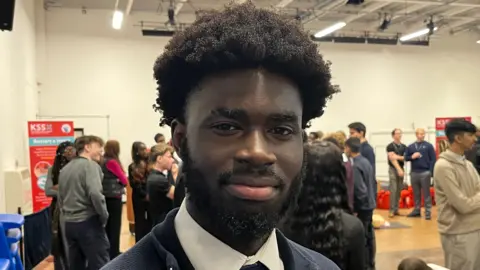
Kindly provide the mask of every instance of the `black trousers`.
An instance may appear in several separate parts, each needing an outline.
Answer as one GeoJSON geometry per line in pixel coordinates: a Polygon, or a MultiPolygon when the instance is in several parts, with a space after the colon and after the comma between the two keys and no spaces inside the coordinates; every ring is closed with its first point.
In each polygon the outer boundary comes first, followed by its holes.
{"type": "Polygon", "coordinates": [[[152,223],[149,217],[148,212],[148,207],[149,203],[141,198],[136,196],[132,196],[132,201],[134,214],[135,228],[135,239],[137,243],[146,235],[151,231],[152,227],[152,223]]]}
{"type": "Polygon", "coordinates": [[[98,217],[96,216],[81,222],[66,222],[65,225],[66,235],[68,247],[70,268],[72,270],[98,270],[100,269],[109,262],[109,243],[104,229],[98,217]]]}
{"type": "Polygon", "coordinates": [[[375,269],[375,261],[376,249],[375,234],[372,222],[373,210],[361,210],[363,211],[358,211],[357,216],[363,224],[365,232],[366,244],[366,265],[368,270],[375,269]]]}
{"type": "Polygon", "coordinates": [[[109,217],[105,228],[106,234],[110,244],[110,258],[113,259],[119,255],[120,251],[120,238],[121,228],[122,214],[123,204],[121,198],[106,198],[106,205],[109,215],[109,217]]]}

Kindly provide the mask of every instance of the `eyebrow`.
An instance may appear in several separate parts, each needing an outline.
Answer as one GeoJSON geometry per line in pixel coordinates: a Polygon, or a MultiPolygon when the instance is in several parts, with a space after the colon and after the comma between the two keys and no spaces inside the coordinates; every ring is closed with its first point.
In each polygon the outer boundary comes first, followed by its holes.
{"type": "MultiPolygon", "coordinates": [[[[210,117],[219,116],[238,121],[246,121],[249,117],[247,112],[243,109],[236,109],[218,108],[211,111],[210,117]]],[[[298,121],[298,116],[294,111],[282,110],[284,111],[268,114],[268,120],[278,122],[294,122],[298,121]]]]}

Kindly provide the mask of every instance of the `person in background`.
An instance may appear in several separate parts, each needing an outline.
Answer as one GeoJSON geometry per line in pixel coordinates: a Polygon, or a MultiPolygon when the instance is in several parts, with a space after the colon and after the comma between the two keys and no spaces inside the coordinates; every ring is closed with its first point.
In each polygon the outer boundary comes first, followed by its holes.
{"type": "Polygon", "coordinates": [[[70,269],[74,270],[81,269],[100,269],[110,260],[109,253],[109,243],[104,228],[108,220],[108,213],[102,189],[102,179],[103,177],[101,168],[97,162],[101,159],[103,152],[103,140],[96,136],[81,136],[75,140],[75,147],[78,154],[78,157],[70,161],[61,171],[59,176],[58,197],[58,203],[61,208],[61,213],[65,220],[65,233],[68,245],[68,252],[70,269]]]}
{"type": "Polygon", "coordinates": [[[157,133],[154,137],[155,143],[157,144],[162,143],[166,143],[166,140],[164,135],[160,133],[157,133]]]}
{"type": "Polygon", "coordinates": [[[147,195],[146,182],[148,175],[148,153],[146,145],[144,143],[137,141],[132,144],[131,156],[133,161],[128,168],[128,175],[129,183],[132,188],[132,203],[134,212],[135,226],[135,239],[137,243],[151,230],[152,224],[148,215],[149,199],[147,195]]]}
{"type": "Polygon", "coordinates": [[[346,140],[345,152],[349,158],[353,159],[354,194],[354,211],[359,219],[362,221],[365,230],[366,246],[366,255],[367,269],[375,269],[375,255],[376,251],[375,234],[372,222],[373,212],[376,207],[376,186],[374,178],[373,169],[369,161],[360,154],[361,144],[361,140],[358,138],[352,137],[346,140]]]}
{"type": "Polygon", "coordinates": [[[112,261],[104,270],[142,269],[255,270],[280,270],[309,269],[338,270],[337,266],[324,256],[290,241],[275,228],[295,205],[300,191],[306,164],[302,131],[311,120],[322,115],[327,99],[339,91],[332,83],[328,65],[319,53],[317,46],[296,20],[277,14],[271,10],[256,8],[251,0],[241,4],[232,4],[223,11],[213,11],[200,15],[192,25],[175,34],[156,62],[154,72],[158,87],[157,110],[162,113],[161,124],[177,122],[172,138],[181,155],[187,195],[179,209],[172,210],[163,222],[157,225],[145,239],[112,261]]]}
{"type": "Polygon", "coordinates": [[[439,159],[435,164],[434,173],[435,192],[438,211],[438,218],[437,222],[441,240],[442,247],[444,252],[445,265],[448,269],[457,270],[480,270],[480,177],[471,162],[465,159],[464,153],[474,145],[476,140],[475,133],[475,126],[469,122],[464,120],[452,120],[445,126],[445,132],[450,144],[450,146],[448,150],[440,154],[439,159]]]}
{"type": "Polygon", "coordinates": [[[418,258],[410,257],[411,258],[406,258],[402,260],[397,269],[400,270],[432,270],[432,268],[428,266],[426,262],[418,258]]]}
{"type": "Polygon", "coordinates": [[[417,141],[408,146],[405,152],[405,161],[411,162],[411,170],[410,179],[414,197],[414,210],[408,214],[408,217],[421,217],[421,198],[423,193],[425,209],[425,220],[431,220],[431,210],[432,204],[430,192],[431,179],[436,159],[436,153],[433,145],[426,141],[425,140],[425,131],[422,127],[415,130],[416,132],[417,141]]]}
{"type": "Polygon", "coordinates": [[[327,135],[324,139],[325,141],[329,141],[333,143],[338,147],[339,147],[342,152],[342,156],[344,164],[346,171],[346,175],[345,179],[347,188],[348,202],[351,211],[353,211],[353,193],[354,189],[353,176],[353,167],[351,160],[347,156],[344,151],[345,147],[346,135],[343,131],[338,131],[327,135]]]}
{"type": "Polygon", "coordinates": [[[402,130],[396,128],[392,131],[392,135],[393,141],[386,148],[387,155],[388,159],[389,171],[389,179],[390,201],[390,206],[389,217],[394,217],[400,215],[398,210],[401,190],[403,189],[404,175],[404,156],[407,146],[401,142],[402,134],[402,130]]]}
{"type": "Polygon", "coordinates": [[[56,150],[56,155],[54,161],[53,166],[48,169],[47,178],[45,188],[46,196],[51,197],[52,201],[50,206],[52,237],[52,244],[51,251],[54,258],[54,269],[59,270],[68,269],[67,243],[65,238],[64,221],[60,214],[61,210],[57,206],[58,184],[60,170],[72,160],[76,156],[76,152],[73,143],[69,141],[61,142],[56,150]]]}
{"type": "Polygon", "coordinates": [[[363,123],[359,122],[355,122],[348,125],[350,136],[350,137],[354,137],[360,139],[361,143],[360,154],[367,159],[370,163],[373,169],[375,180],[375,185],[377,184],[376,177],[376,160],[375,153],[373,148],[369,143],[366,138],[366,127],[363,123]]]}
{"type": "Polygon", "coordinates": [[[122,196],[125,192],[125,187],[127,186],[128,182],[126,175],[119,158],[120,150],[120,145],[118,141],[114,140],[110,140],[106,142],[104,149],[104,157],[102,165],[103,179],[102,183],[103,189],[103,193],[106,199],[106,204],[109,216],[105,229],[110,243],[110,258],[112,259],[120,254],[120,237],[122,217],[122,209],[123,207],[122,196]]]}
{"type": "Polygon", "coordinates": [[[343,165],[342,151],[333,143],[326,141],[322,141],[306,147],[307,155],[307,168],[297,206],[294,212],[290,214],[279,228],[288,238],[307,248],[317,251],[333,261],[343,270],[365,270],[365,236],[362,222],[352,214],[348,202],[345,181],[345,169],[343,165]]]}
{"type": "Polygon", "coordinates": [[[166,144],[158,144],[152,148],[150,152],[149,162],[150,172],[147,181],[147,192],[150,199],[149,204],[149,215],[152,222],[153,226],[162,222],[165,218],[168,212],[173,209],[173,200],[175,188],[173,184],[168,178],[166,173],[171,170],[174,160],[172,156],[174,149],[166,144]]]}

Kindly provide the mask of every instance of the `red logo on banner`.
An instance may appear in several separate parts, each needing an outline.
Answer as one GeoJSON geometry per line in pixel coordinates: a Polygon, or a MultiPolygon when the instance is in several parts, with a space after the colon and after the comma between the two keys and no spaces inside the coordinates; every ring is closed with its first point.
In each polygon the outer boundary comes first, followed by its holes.
{"type": "Polygon", "coordinates": [[[47,178],[49,168],[53,165],[58,145],[65,141],[74,141],[74,133],[73,122],[69,121],[32,121],[28,123],[30,163],[33,211],[37,212],[49,206],[51,202],[51,198],[47,197],[45,193],[45,185],[47,178]]]}

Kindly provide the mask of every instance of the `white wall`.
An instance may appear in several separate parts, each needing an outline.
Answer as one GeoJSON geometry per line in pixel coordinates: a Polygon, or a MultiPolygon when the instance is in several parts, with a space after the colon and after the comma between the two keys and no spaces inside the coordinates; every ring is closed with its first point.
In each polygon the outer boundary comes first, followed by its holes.
{"type": "Polygon", "coordinates": [[[27,126],[26,121],[34,119],[37,112],[37,85],[36,81],[35,26],[35,2],[41,1],[29,0],[17,0],[16,5],[13,32],[0,32],[0,124],[1,128],[0,137],[0,212],[4,211],[4,171],[13,169],[17,166],[27,166],[28,162],[27,133],[27,126]]]}
{"type": "MultiPolygon", "coordinates": [[[[110,115],[110,137],[122,141],[124,162],[128,161],[128,150],[134,139],[152,143],[154,134],[159,131],[168,134],[167,130],[158,127],[159,115],[152,110],[156,92],[152,68],[155,59],[162,51],[168,39],[141,36],[139,27],[133,27],[141,19],[158,21],[160,18],[149,18],[144,14],[135,14],[129,18],[121,31],[111,29],[111,12],[90,10],[84,15],[78,10],[63,9],[46,12],[46,41],[47,59],[45,67],[47,74],[40,100],[40,112],[45,115],[110,115]]],[[[369,131],[390,130],[394,127],[408,128],[433,126],[435,116],[472,116],[480,121],[479,92],[480,48],[474,42],[475,36],[460,36],[452,38],[446,36],[437,41],[430,47],[390,47],[359,45],[321,44],[321,51],[332,64],[334,80],[343,90],[329,103],[324,117],[313,122],[312,128],[326,131],[345,130],[348,123],[354,121],[364,121],[369,131]]],[[[106,135],[106,121],[100,118],[96,120],[72,117],[84,126],[86,132],[106,135]]]]}

